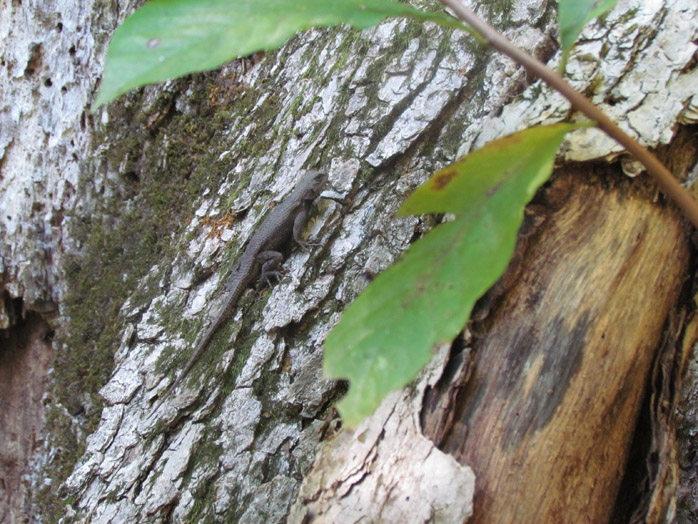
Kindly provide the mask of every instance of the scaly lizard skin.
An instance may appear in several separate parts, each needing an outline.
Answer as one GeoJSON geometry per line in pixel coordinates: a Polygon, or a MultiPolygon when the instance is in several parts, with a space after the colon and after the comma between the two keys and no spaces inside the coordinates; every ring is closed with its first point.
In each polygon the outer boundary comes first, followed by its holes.
{"type": "Polygon", "coordinates": [[[291,236],[304,250],[308,250],[308,243],[302,239],[301,234],[305,226],[308,212],[313,202],[319,195],[327,179],[327,174],[310,170],[301,179],[292,192],[267,215],[252,236],[245,250],[234,267],[225,288],[227,297],[223,307],[206,331],[181,373],[167,390],[153,409],[154,413],[187,374],[204,351],[214,334],[231,313],[233,308],[245,289],[254,281],[257,274],[261,269],[261,278],[270,282],[270,277],[278,276],[276,269],[283,257],[278,250],[291,236]]]}

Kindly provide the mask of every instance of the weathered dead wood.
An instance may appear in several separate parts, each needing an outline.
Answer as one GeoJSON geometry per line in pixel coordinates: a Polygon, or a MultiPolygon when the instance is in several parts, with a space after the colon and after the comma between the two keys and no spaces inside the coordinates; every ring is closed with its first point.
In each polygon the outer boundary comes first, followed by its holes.
{"type": "MultiPolygon", "coordinates": [[[[33,453],[40,444],[39,435],[42,422],[41,401],[48,384],[48,372],[54,357],[50,342],[51,330],[47,323],[36,314],[30,313],[23,319],[19,320],[8,329],[0,332],[0,522],[21,522],[16,516],[25,515],[30,493],[29,483],[30,473],[29,464],[33,453]]],[[[5,299],[0,292],[0,299],[5,299]]]]}
{"type": "Polygon", "coordinates": [[[668,314],[676,303],[689,266],[690,249],[686,226],[673,208],[656,202],[656,191],[641,180],[622,180],[615,176],[595,176],[578,169],[559,175],[544,193],[545,221],[519,245],[520,254],[503,280],[503,299],[473,331],[484,335],[473,343],[471,368],[460,383],[441,384],[428,395],[427,412],[423,413],[424,429],[443,449],[476,471],[475,515],[469,522],[495,523],[536,522],[607,523],[612,513],[640,407],[668,314]],[[442,409],[450,391],[460,390],[449,409],[442,409]]]}

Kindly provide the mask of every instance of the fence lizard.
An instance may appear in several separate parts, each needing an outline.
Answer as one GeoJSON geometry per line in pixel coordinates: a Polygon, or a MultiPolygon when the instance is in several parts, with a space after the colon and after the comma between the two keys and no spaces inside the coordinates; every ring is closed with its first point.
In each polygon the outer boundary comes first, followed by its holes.
{"type": "Polygon", "coordinates": [[[227,318],[244,290],[252,283],[259,270],[260,278],[270,282],[270,278],[278,276],[277,268],[283,257],[277,250],[291,237],[306,251],[309,244],[301,237],[310,207],[319,194],[327,179],[327,175],[321,172],[309,170],[289,195],[270,211],[252,236],[245,250],[236,263],[225,287],[227,297],[221,310],[210,325],[180,374],[165,392],[151,412],[155,412],[187,374],[204,351],[214,334],[227,318]]]}

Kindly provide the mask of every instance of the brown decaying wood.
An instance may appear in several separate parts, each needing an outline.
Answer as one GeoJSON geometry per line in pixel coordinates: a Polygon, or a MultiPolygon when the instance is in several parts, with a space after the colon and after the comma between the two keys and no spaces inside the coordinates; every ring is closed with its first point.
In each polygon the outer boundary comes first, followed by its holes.
{"type": "Polygon", "coordinates": [[[571,169],[557,176],[542,198],[549,211],[541,226],[520,245],[520,255],[509,269],[502,300],[474,330],[485,334],[474,342],[469,373],[459,373],[464,382],[436,387],[425,405],[439,408],[423,414],[424,430],[444,449],[476,472],[475,514],[470,523],[607,523],[614,505],[647,379],[668,313],[675,304],[688,269],[690,250],[686,224],[673,207],[652,202],[653,189],[638,180],[603,177],[571,169]],[[455,389],[460,391],[452,403],[455,414],[443,408],[447,393],[455,389]]]}
{"type": "Polygon", "coordinates": [[[42,406],[41,401],[48,384],[48,372],[53,360],[53,350],[48,337],[51,330],[46,322],[36,314],[30,312],[25,320],[0,333],[0,522],[29,522],[26,512],[30,474],[29,462],[37,446],[42,422],[42,406]]]}

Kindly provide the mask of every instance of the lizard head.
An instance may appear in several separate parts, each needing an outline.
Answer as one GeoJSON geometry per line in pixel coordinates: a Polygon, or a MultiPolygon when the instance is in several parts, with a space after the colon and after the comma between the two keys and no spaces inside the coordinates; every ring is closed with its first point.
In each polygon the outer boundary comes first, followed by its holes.
{"type": "Polygon", "coordinates": [[[304,198],[313,200],[318,197],[322,190],[322,189],[328,178],[328,174],[315,170],[308,170],[303,177],[299,185],[301,187],[304,194],[304,198]]]}

